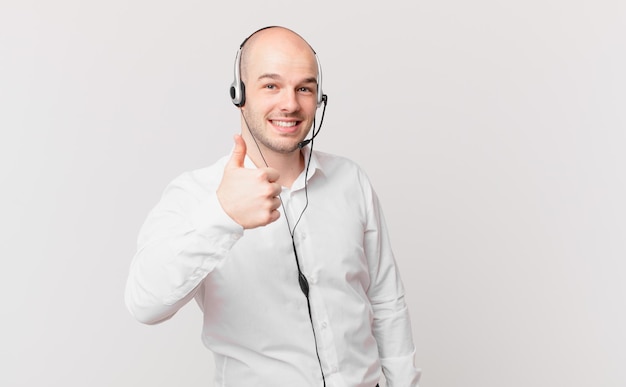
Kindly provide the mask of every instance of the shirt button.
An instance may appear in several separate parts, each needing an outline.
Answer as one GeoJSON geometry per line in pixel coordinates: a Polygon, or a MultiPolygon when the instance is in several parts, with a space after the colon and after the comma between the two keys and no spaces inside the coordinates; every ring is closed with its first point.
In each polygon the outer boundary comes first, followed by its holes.
{"type": "Polygon", "coordinates": [[[327,327],[327,322],[323,321],[321,325],[322,329],[326,329],[327,327]]]}
{"type": "Polygon", "coordinates": [[[310,283],[313,284],[317,284],[318,281],[316,276],[312,276],[311,278],[310,276],[310,283]]]}

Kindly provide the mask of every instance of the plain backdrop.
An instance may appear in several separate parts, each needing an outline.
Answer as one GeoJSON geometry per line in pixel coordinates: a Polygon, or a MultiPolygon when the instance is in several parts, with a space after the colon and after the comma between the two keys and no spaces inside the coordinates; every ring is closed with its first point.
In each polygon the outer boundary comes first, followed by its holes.
{"type": "Polygon", "coordinates": [[[200,342],[201,316],[196,304],[190,304],[170,321],[153,327],[135,322],[124,307],[123,292],[140,225],[170,179],[185,171],[208,165],[229,151],[240,120],[228,97],[236,51],[243,38],[259,27],[279,24],[296,30],[316,49],[324,70],[324,90],[330,96],[324,125],[315,148],[351,157],[365,168],[379,193],[406,288],[423,387],[626,386],[626,4],[623,0],[429,1],[227,1],[163,0],[56,1],[0,0],[0,235],[1,271],[0,386],[21,386],[213,386],[213,358],[200,342]]]}

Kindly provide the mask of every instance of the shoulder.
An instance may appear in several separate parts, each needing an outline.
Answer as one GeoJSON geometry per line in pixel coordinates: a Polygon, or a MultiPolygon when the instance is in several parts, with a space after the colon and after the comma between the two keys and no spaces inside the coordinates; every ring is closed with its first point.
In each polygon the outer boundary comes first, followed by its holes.
{"type": "Polygon", "coordinates": [[[357,179],[362,183],[360,184],[370,185],[370,181],[366,172],[362,167],[362,166],[353,160],[347,157],[335,154],[319,151],[314,151],[315,159],[318,164],[318,168],[326,175],[330,178],[337,177],[342,178],[346,178],[350,180],[357,179]]]}
{"type": "Polygon", "coordinates": [[[314,152],[315,158],[319,164],[320,169],[337,170],[352,170],[360,173],[364,173],[363,169],[358,163],[351,159],[347,157],[331,153],[316,150],[314,152]]]}
{"type": "Polygon", "coordinates": [[[184,172],[177,176],[169,183],[165,189],[165,195],[171,194],[200,197],[206,195],[207,192],[214,192],[217,188],[222,178],[224,167],[228,159],[227,155],[218,160],[212,165],[184,172]]]}

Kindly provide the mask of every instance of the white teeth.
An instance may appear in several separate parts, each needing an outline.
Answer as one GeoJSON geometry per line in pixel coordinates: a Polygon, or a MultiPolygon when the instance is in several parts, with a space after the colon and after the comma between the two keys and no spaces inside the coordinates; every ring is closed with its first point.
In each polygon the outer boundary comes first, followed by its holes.
{"type": "Polygon", "coordinates": [[[296,125],[296,122],[294,121],[272,121],[274,125],[282,127],[292,127],[296,125]]]}

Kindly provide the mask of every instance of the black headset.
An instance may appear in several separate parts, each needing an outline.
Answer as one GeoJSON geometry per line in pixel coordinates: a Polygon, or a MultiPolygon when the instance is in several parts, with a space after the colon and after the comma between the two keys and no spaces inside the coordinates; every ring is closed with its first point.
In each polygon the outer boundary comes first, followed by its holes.
{"type": "MultiPolygon", "coordinates": [[[[240,45],[236,55],[234,67],[234,80],[230,88],[230,96],[232,101],[235,106],[240,107],[244,106],[246,97],[245,96],[245,85],[241,79],[241,57],[242,49],[247,41],[254,35],[259,32],[266,29],[278,27],[279,26],[267,26],[257,30],[248,36],[240,45]]],[[[309,45],[315,57],[318,71],[317,82],[317,106],[320,107],[327,97],[323,94],[322,85],[322,70],[320,62],[314,49],[309,45]]]]}

